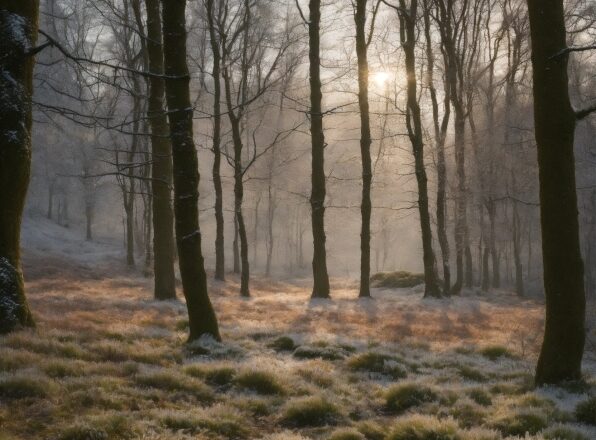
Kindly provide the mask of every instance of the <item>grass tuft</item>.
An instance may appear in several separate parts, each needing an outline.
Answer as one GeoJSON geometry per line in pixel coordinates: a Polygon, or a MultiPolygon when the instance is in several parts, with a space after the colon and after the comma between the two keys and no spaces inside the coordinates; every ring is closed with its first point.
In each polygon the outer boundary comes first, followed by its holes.
{"type": "Polygon", "coordinates": [[[458,374],[464,379],[477,382],[485,382],[488,380],[487,376],[478,370],[474,368],[467,365],[463,365],[458,368],[458,374]]]}
{"type": "Polygon", "coordinates": [[[353,428],[343,428],[333,431],[327,440],[366,440],[366,437],[362,433],[357,430],[353,428]]]}
{"type": "Polygon", "coordinates": [[[278,379],[273,373],[265,371],[244,371],[234,378],[234,382],[239,388],[249,390],[264,395],[281,395],[285,394],[285,388],[280,384],[278,379]]]}
{"type": "Polygon", "coordinates": [[[86,425],[76,425],[66,429],[58,436],[58,440],[108,440],[109,437],[107,432],[101,428],[97,428],[86,425]]]}
{"type": "Polygon", "coordinates": [[[578,403],[574,411],[576,419],[580,422],[591,425],[596,425],[596,397],[592,397],[580,403],[578,403]]]}
{"type": "Polygon", "coordinates": [[[294,341],[291,337],[287,336],[280,336],[270,343],[267,347],[271,348],[277,352],[292,351],[297,347],[294,341]]]}
{"type": "Polygon", "coordinates": [[[302,427],[315,427],[336,424],[342,417],[341,413],[337,406],[325,398],[320,396],[312,396],[299,398],[288,401],[282,411],[280,422],[283,426],[299,428],[302,427]]]}
{"type": "Polygon", "coordinates": [[[367,420],[368,421],[363,421],[357,424],[356,426],[359,432],[362,433],[367,440],[383,440],[386,435],[386,431],[382,426],[377,423],[373,421],[367,420]]]}
{"type": "Polygon", "coordinates": [[[157,372],[147,373],[138,375],[134,378],[137,384],[144,387],[158,389],[166,391],[173,391],[184,392],[192,395],[199,401],[207,403],[213,401],[214,397],[212,391],[203,383],[195,379],[179,375],[175,373],[167,371],[159,371],[157,372]]]}
{"type": "Polygon", "coordinates": [[[561,425],[559,426],[555,426],[547,429],[541,433],[545,440],[590,440],[587,436],[580,432],[576,430],[566,426],[561,425]]]}
{"type": "Polygon", "coordinates": [[[385,397],[385,406],[388,411],[397,414],[402,413],[410,408],[418,406],[422,404],[436,401],[439,397],[437,393],[432,389],[430,387],[414,383],[407,383],[395,385],[387,390],[385,397]]]}
{"type": "Polygon", "coordinates": [[[482,406],[488,406],[492,405],[492,399],[490,394],[482,388],[475,388],[468,390],[467,394],[473,401],[482,406]]]}
{"type": "Polygon", "coordinates": [[[490,424],[491,427],[498,430],[505,436],[523,436],[527,434],[534,435],[546,428],[548,424],[546,416],[544,415],[542,411],[534,410],[524,410],[516,409],[510,413],[493,420],[490,424]]]}
{"type": "Polygon", "coordinates": [[[54,388],[53,384],[42,378],[34,378],[26,376],[7,376],[0,378],[0,398],[16,399],[29,398],[45,398],[49,396],[54,388]]]}
{"type": "Polygon", "coordinates": [[[511,351],[504,346],[496,345],[488,346],[480,350],[480,354],[484,357],[492,361],[496,361],[502,358],[513,358],[515,357],[511,351]]]}
{"type": "Polygon", "coordinates": [[[293,356],[299,359],[320,359],[332,361],[345,359],[346,355],[343,349],[336,347],[318,346],[314,345],[306,346],[307,345],[298,347],[294,352],[293,356]]]}
{"type": "Polygon", "coordinates": [[[397,379],[405,378],[407,374],[404,368],[399,365],[395,357],[380,353],[370,351],[352,357],[348,360],[347,364],[350,369],[357,371],[364,371],[382,374],[397,379]]]}
{"type": "Polygon", "coordinates": [[[450,419],[440,419],[431,416],[415,415],[401,417],[398,419],[387,436],[385,440],[461,440],[463,437],[456,423],[450,419]]]}

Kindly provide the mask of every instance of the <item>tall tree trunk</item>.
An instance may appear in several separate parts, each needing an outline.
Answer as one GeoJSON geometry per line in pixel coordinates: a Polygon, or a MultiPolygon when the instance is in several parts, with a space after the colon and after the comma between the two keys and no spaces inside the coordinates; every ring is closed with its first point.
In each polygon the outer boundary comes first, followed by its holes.
{"type": "Polygon", "coordinates": [[[400,0],[400,40],[404,52],[407,77],[407,100],[406,123],[415,161],[415,171],[418,187],[418,203],[423,249],[423,260],[425,283],[425,297],[442,297],[436,274],[436,263],[432,243],[432,235],[428,197],[428,186],[426,170],[424,162],[424,154],[423,131],[420,107],[418,103],[415,53],[416,37],[416,24],[418,12],[418,0],[412,0],[408,9],[405,0],[400,0]]]}
{"type": "Polygon", "coordinates": [[[214,156],[213,169],[212,173],[215,193],[215,209],[216,229],[215,250],[216,256],[215,275],[215,279],[223,281],[225,278],[225,251],[224,228],[223,203],[223,193],[221,175],[221,87],[220,79],[221,77],[221,56],[219,39],[216,30],[215,17],[214,0],[207,0],[207,11],[210,41],[213,57],[213,66],[212,73],[214,84],[213,119],[213,140],[212,149],[214,156]]]}
{"type": "Polygon", "coordinates": [[[427,79],[432,105],[435,140],[437,155],[437,190],[436,211],[437,233],[441,254],[443,270],[443,294],[449,295],[451,287],[450,252],[446,221],[446,193],[447,179],[445,146],[447,131],[451,114],[450,95],[450,86],[449,81],[445,80],[443,85],[445,94],[443,102],[443,117],[439,123],[439,106],[436,89],[434,85],[434,75],[435,62],[430,21],[431,11],[429,2],[433,0],[424,0],[424,17],[427,63],[427,79]]]}
{"type": "Polygon", "coordinates": [[[567,67],[568,55],[557,56],[566,46],[566,36],[563,0],[528,0],[532,47],[535,132],[538,154],[544,276],[544,284],[546,299],[546,318],[544,339],[537,366],[535,382],[539,385],[581,379],[581,368],[585,339],[585,309],[584,272],[580,248],[574,153],[574,136],[576,117],[569,100],[567,67]]]}
{"type": "Polygon", "coordinates": [[[356,0],[356,8],[354,16],[356,28],[356,50],[358,62],[358,98],[360,114],[361,130],[360,145],[362,165],[362,178],[361,225],[361,268],[359,297],[370,297],[370,242],[371,236],[370,227],[372,206],[371,201],[372,165],[370,149],[372,141],[370,124],[368,78],[369,74],[368,59],[368,44],[366,30],[367,0],[356,0]]]}
{"type": "MultiPolygon", "coordinates": [[[[152,204],[153,230],[154,297],[159,300],[168,300],[176,297],[175,277],[175,247],[173,231],[174,217],[171,201],[172,167],[172,146],[168,136],[169,130],[167,118],[164,108],[164,100],[165,84],[163,79],[157,76],[152,76],[149,80],[149,91],[148,116],[151,129],[152,167],[151,171],[152,175],[151,187],[153,198],[152,204]]],[[[162,28],[160,18],[160,0],[146,0],[147,18],[147,47],[149,71],[160,76],[164,71],[164,61],[162,28]]]]}
{"type": "Polygon", "coordinates": [[[457,182],[457,193],[455,202],[456,206],[455,231],[456,257],[456,279],[450,294],[457,295],[460,293],[464,283],[464,260],[466,252],[466,248],[467,226],[466,222],[467,202],[465,166],[465,116],[462,110],[460,109],[455,111],[455,155],[457,182]]]}
{"type": "Polygon", "coordinates": [[[189,83],[190,79],[186,57],[186,0],[169,0],[163,3],[162,16],[163,20],[165,75],[166,73],[166,93],[173,158],[175,226],[181,278],[188,311],[190,332],[189,342],[207,334],[220,341],[217,319],[208,295],[207,282],[201,246],[201,235],[198,219],[198,190],[199,178],[197,153],[193,137],[193,109],[190,99],[189,83]]]}
{"type": "Polygon", "coordinates": [[[35,60],[33,54],[29,53],[35,46],[37,38],[39,3],[33,0],[4,2],[0,15],[0,87],[0,153],[0,242],[0,333],[7,333],[21,326],[26,327],[34,327],[34,321],[26,299],[20,257],[20,233],[22,216],[30,177],[31,157],[31,137],[32,121],[31,98],[33,91],[32,77],[35,60]]]}
{"type": "Polygon", "coordinates": [[[500,288],[500,258],[497,250],[496,239],[496,203],[491,196],[488,201],[487,211],[489,216],[489,233],[490,231],[489,240],[489,245],[492,264],[492,288],[500,288]]]}
{"type": "Polygon", "coordinates": [[[513,211],[512,220],[513,224],[512,233],[513,250],[515,273],[515,280],[516,292],[518,296],[523,297],[524,295],[523,270],[523,266],[521,260],[521,229],[520,225],[521,223],[517,205],[517,201],[513,200],[513,211]]]}
{"type": "Polygon", "coordinates": [[[238,221],[238,217],[235,211],[234,214],[234,228],[233,251],[233,272],[236,274],[240,274],[240,249],[239,244],[238,221]]]}
{"type": "Polygon", "coordinates": [[[256,268],[258,261],[258,245],[259,237],[258,233],[259,227],[259,208],[261,200],[261,193],[259,193],[255,202],[255,209],[253,227],[253,264],[256,268]]]}
{"type": "Polygon", "coordinates": [[[309,20],[308,24],[309,38],[309,74],[311,107],[310,111],[311,129],[312,163],[312,186],[310,199],[312,214],[313,258],[312,264],[313,272],[313,285],[312,298],[328,298],[330,294],[329,278],[327,269],[326,252],[326,239],[324,223],[326,188],[326,180],[324,164],[324,157],[325,141],[323,127],[322,98],[322,90],[320,74],[320,40],[321,0],[309,0],[309,20]]]}

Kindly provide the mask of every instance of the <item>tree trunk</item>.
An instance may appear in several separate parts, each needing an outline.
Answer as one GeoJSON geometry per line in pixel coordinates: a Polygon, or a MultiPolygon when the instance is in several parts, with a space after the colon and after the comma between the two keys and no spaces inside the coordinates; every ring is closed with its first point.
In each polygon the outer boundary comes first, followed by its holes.
{"type": "Polygon", "coordinates": [[[234,228],[233,251],[233,271],[236,275],[240,273],[240,250],[239,245],[238,222],[238,217],[236,213],[234,213],[234,228]]]}
{"type": "Polygon", "coordinates": [[[0,333],[8,333],[20,327],[34,327],[34,321],[26,299],[20,257],[20,233],[22,216],[30,177],[31,157],[31,131],[32,127],[31,98],[33,91],[32,77],[35,60],[33,54],[27,53],[36,45],[39,7],[38,1],[29,0],[18,2],[4,2],[0,15],[0,87],[0,153],[0,252],[0,333]]]}
{"type": "Polygon", "coordinates": [[[215,250],[216,256],[215,275],[215,279],[223,281],[225,278],[225,251],[224,228],[223,203],[223,193],[221,175],[221,87],[220,79],[221,77],[221,56],[219,39],[217,35],[215,23],[215,17],[214,0],[207,0],[207,12],[211,47],[213,55],[213,66],[212,73],[214,84],[213,121],[213,139],[212,150],[214,155],[213,170],[213,179],[215,194],[215,209],[216,229],[215,250]]]}
{"type": "Polygon", "coordinates": [[[370,227],[372,206],[371,201],[372,167],[370,150],[372,141],[370,124],[368,78],[369,74],[368,59],[368,45],[366,33],[366,18],[367,0],[356,0],[356,8],[354,16],[356,28],[356,50],[358,62],[358,84],[359,88],[358,97],[361,127],[360,145],[362,165],[362,190],[361,213],[362,222],[361,227],[361,269],[359,297],[370,297],[370,227]]]}
{"type": "MultiPolygon", "coordinates": [[[[175,272],[174,262],[175,258],[175,248],[173,232],[174,217],[171,201],[172,167],[172,148],[168,135],[169,130],[167,118],[164,108],[164,98],[165,84],[163,79],[159,77],[151,77],[149,87],[148,117],[151,128],[152,167],[151,171],[152,175],[151,187],[153,198],[152,204],[153,218],[153,249],[154,283],[154,298],[160,300],[176,299],[175,272]]],[[[152,73],[163,74],[164,68],[163,38],[160,17],[160,0],[146,0],[147,16],[147,48],[149,68],[152,73]]]]}
{"type": "Polygon", "coordinates": [[[423,131],[420,107],[418,103],[415,54],[416,36],[416,24],[418,9],[418,0],[411,0],[410,6],[407,10],[405,0],[400,0],[400,40],[404,52],[407,77],[407,100],[406,123],[415,161],[415,171],[418,187],[418,203],[423,249],[423,261],[425,281],[425,297],[441,297],[441,293],[436,276],[436,263],[432,243],[432,232],[431,228],[428,198],[427,177],[424,161],[424,154],[423,131]]]}
{"type": "Polygon", "coordinates": [[[324,164],[324,157],[325,141],[323,127],[322,100],[322,90],[320,74],[320,42],[321,0],[310,0],[309,5],[309,65],[310,96],[311,106],[310,112],[311,128],[312,164],[312,186],[310,199],[312,214],[313,258],[312,264],[313,272],[313,285],[312,298],[329,298],[330,290],[326,256],[326,239],[324,223],[326,188],[326,180],[324,164]]]}
{"type": "Polygon", "coordinates": [[[217,319],[208,295],[207,282],[201,246],[201,235],[198,219],[198,186],[199,182],[198,159],[193,137],[193,109],[190,99],[189,83],[190,79],[186,57],[186,22],[185,18],[186,0],[169,0],[163,3],[162,15],[163,19],[164,51],[166,82],[166,93],[173,159],[175,227],[181,277],[188,311],[190,332],[189,342],[207,334],[220,341],[217,319]]]}
{"type": "Polygon", "coordinates": [[[441,122],[439,122],[439,107],[436,89],[434,85],[434,77],[435,61],[433,49],[430,20],[431,13],[429,0],[424,1],[424,17],[427,63],[427,79],[432,105],[436,152],[437,150],[437,190],[436,211],[437,233],[441,254],[443,269],[443,294],[449,295],[451,287],[450,258],[450,253],[446,222],[446,194],[447,178],[445,148],[446,137],[451,113],[450,98],[450,84],[446,79],[443,85],[445,94],[443,104],[444,111],[441,122]]]}
{"type": "Polygon", "coordinates": [[[488,202],[487,210],[489,215],[490,230],[489,243],[492,265],[492,288],[500,288],[500,259],[497,251],[496,240],[496,205],[495,201],[491,198],[488,202]]]}
{"type": "Polygon", "coordinates": [[[259,193],[257,198],[255,202],[255,209],[253,233],[253,266],[257,268],[258,258],[258,244],[259,238],[258,234],[259,226],[259,208],[261,200],[261,193],[259,193]]]}
{"type": "Polygon", "coordinates": [[[464,283],[464,261],[467,245],[466,247],[467,226],[466,222],[467,202],[466,186],[465,165],[465,117],[461,109],[455,111],[455,155],[457,182],[457,193],[455,202],[456,206],[455,231],[456,257],[456,281],[451,290],[451,294],[456,295],[460,293],[464,283]]]}
{"type": "Polygon", "coordinates": [[[515,274],[515,280],[516,292],[518,296],[523,297],[524,295],[523,270],[523,266],[521,262],[521,241],[520,220],[517,203],[514,199],[513,204],[513,217],[512,221],[513,223],[512,234],[515,274]]]}
{"type": "Polygon", "coordinates": [[[574,134],[576,117],[569,100],[567,68],[568,60],[567,55],[555,56],[567,46],[563,0],[528,0],[532,47],[535,131],[538,151],[544,278],[546,301],[545,335],[536,370],[536,384],[540,385],[580,379],[585,337],[585,309],[584,272],[580,249],[574,154],[574,134]]]}

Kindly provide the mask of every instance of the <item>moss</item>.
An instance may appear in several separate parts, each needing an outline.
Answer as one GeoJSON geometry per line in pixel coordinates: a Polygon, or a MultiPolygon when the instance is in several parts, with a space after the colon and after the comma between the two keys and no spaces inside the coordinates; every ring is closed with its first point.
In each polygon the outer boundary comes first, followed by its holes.
{"type": "Polygon", "coordinates": [[[547,417],[540,411],[521,410],[515,409],[512,413],[500,417],[494,420],[490,424],[491,427],[500,431],[503,435],[512,436],[523,436],[527,434],[534,435],[547,427],[547,417]]]}
{"type": "Polygon", "coordinates": [[[484,357],[492,361],[496,361],[502,358],[514,358],[514,356],[506,347],[498,345],[494,345],[488,346],[480,350],[480,354],[484,357]]]}
{"type": "Polygon", "coordinates": [[[269,372],[263,371],[246,371],[241,373],[234,379],[234,383],[240,388],[249,390],[259,394],[268,395],[285,394],[285,389],[279,382],[276,376],[269,372]]]}
{"type": "Polygon", "coordinates": [[[574,412],[576,419],[580,422],[591,425],[596,425],[596,397],[592,397],[576,405],[576,407],[574,412]]]}
{"type": "Polygon", "coordinates": [[[399,418],[390,431],[385,440],[459,440],[463,438],[456,423],[449,419],[439,419],[435,417],[427,416],[414,415],[399,418]]]}
{"type": "Polygon", "coordinates": [[[320,396],[312,396],[308,397],[298,398],[288,401],[282,411],[280,422],[283,426],[300,428],[301,427],[315,427],[335,424],[342,418],[341,413],[336,405],[325,398],[320,396]]]}
{"type": "Polygon", "coordinates": [[[397,271],[395,272],[380,273],[374,274],[371,278],[371,285],[375,287],[396,288],[411,288],[420,285],[424,283],[424,274],[418,274],[405,271],[397,271]]]}
{"type": "Polygon", "coordinates": [[[413,407],[426,403],[438,400],[438,396],[436,392],[429,387],[414,383],[407,383],[393,386],[385,393],[385,406],[388,411],[394,413],[401,413],[413,407]]]}
{"type": "Polygon", "coordinates": [[[31,398],[45,398],[49,396],[54,388],[55,385],[44,379],[21,376],[9,376],[7,377],[0,378],[0,397],[12,399],[31,398]]]}
{"type": "Polygon", "coordinates": [[[328,440],[365,440],[366,438],[362,433],[357,430],[353,428],[342,428],[334,431],[331,434],[328,438],[328,440]]]}
{"type": "Polygon", "coordinates": [[[475,388],[468,390],[466,394],[473,400],[473,401],[482,406],[488,406],[492,405],[492,398],[488,392],[481,388],[475,388]]]}
{"type": "Polygon", "coordinates": [[[352,357],[348,360],[347,364],[350,369],[357,371],[365,371],[387,375],[395,379],[403,378],[407,376],[406,370],[397,363],[397,358],[381,353],[369,351],[352,357]]]}
{"type": "Polygon", "coordinates": [[[278,352],[288,351],[292,351],[297,347],[294,341],[291,337],[285,336],[280,336],[270,343],[268,347],[278,352]]]}

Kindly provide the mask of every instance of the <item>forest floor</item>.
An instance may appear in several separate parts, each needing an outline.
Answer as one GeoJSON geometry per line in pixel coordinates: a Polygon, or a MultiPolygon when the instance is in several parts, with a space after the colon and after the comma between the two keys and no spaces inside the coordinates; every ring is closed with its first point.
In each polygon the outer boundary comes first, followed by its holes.
{"type": "Polygon", "coordinates": [[[586,383],[533,389],[532,376],[543,325],[543,303],[534,299],[521,299],[504,290],[482,295],[472,292],[446,300],[423,300],[419,289],[373,289],[373,299],[357,300],[357,285],[353,280],[333,279],[332,300],[309,300],[309,280],[276,281],[262,278],[253,280],[251,299],[240,299],[237,278],[231,275],[226,283],[211,283],[210,290],[221,325],[223,344],[207,338],[186,346],[187,323],[185,305],[180,301],[158,302],[152,300],[152,282],[138,274],[121,269],[121,252],[109,243],[87,243],[47,225],[24,225],[24,256],[28,296],[39,327],[0,338],[0,439],[53,439],[59,440],[244,438],[295,439],[495,440],[504,438],[561,439],[596,439],[596,315],[592,304],[589,313],[589,338],[584,364],[586,383]]]}

